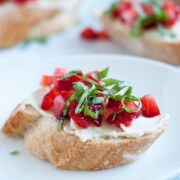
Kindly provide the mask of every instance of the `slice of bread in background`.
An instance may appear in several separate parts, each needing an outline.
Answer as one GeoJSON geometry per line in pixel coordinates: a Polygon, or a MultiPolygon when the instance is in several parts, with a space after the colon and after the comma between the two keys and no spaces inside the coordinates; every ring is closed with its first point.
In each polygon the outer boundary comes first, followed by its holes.
{"type": "Polygon", "coordinates": [[[123,137],[119,138],[106,137],[99,139],[95,139],[89,140],[85,142],[81,141],[78,136],[68,133],[63,130],[57,131],[57,121],[51,116],[45,116],[39,113],[32,105],[23,103],[18,106],[10,116],[2,129],[3,133],[10,136],[16,136],[23,135],[25,140],[25,145],[28,150],[40,158],[49,160],[53,166],[61,169],[82,170],[98,170],[110,168],[115,167],[129,163],[134,161],[140,157],[154,142],[165,130],[168,122],[164,121],[161,126],[152,133],[147,134],[139,138],[127,138],[123,137]]]}
{"type": "Polygon", "coordinates": [[[9,3],[5,4],[0,14],[0,48],[6,48],[17,44],[27,39],[34,39],[43,38],[53,34],[57,32],[62,31],[70,27],[75,24],[76,20],[76,9],[80,1],[78,0],[71,0],[72,3],[75,2],[71,8],[72,9],[63,8],[67,3],[62,0],[62,4],[58,6],[42,6],[34,4],[35,5],[27,5],[17,6],[13,4],[9,3]]]}
{"type": "Polygon", "coordinates": [[[130,28],[124,25],[120,22],[116,20],[108,15],[104,15],[101,17],[101,21],[104,26],[104,27],[109,34],[110,38],[119,45],[120,49],[121,48],[137,55],[143,56],[159,60],[164,62],[173,64],[178,65],[180,64],[180,41],[167,41],[162,38],[158,36],[151,35],[150,33],[146,33],[143,35],[139,37],[131,37],[130,34],[130,28]]]}

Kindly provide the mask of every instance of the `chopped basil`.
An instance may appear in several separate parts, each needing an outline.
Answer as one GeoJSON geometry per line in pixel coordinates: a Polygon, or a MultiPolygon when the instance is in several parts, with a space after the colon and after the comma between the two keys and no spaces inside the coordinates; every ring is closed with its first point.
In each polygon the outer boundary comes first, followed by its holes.
{"type": "Polygon", "coordinates": [[[130,85],[124,95],[126,96],[130,96],[132,93],[132,86],[130,85]]]}
{"type": "Polygon", "coordinates": [[[59,122],[57,126],[57,129],[58,131],[63,129],[64,121],[65,120],[64,117],[62,117],[59,122]]]}
{"type": "Polygon", "coordinates": [[[129,36],[135,38],[143,35],[144,34],[144,30],[140,29],[137,30],[133,29],[132,29],[129,34],[129,36]]]}
{"type": "Polygon", "coordinates": [[[142,103],[141,103],[140,99],[134,96],[124,96],[121,100],[121,102],[125,111],[129,113],[133,113],[138,112],[140,111],[142,107],[142,103]],[[133,110],[127,107],[125,104],[126,101],[138,102],[138,106],[137,109],[133,110]]]}
{"type": "Polygon", "coordinates": [[[81,73],[83,72],[80,70],[75,70],[71,71],[66,75],[62,78],[68,78],[74,75],[78,75],[76,74],[81,73]]]}
{"type": "Polygon", "coordinates": [[[107,78],[109,79],[102,80],[105,84],[105,86],[111,86],[118,83],[119,81],[119,80],[111,78],[107,78]]]}
{"type": "Polygon", "coordinates": [[[66,101],[66,104],[63,110],[63,116],[66,116],[67,112],[68,112],[69,106],[73,99],[75,98],[76,94],[77,93],[73,93],[70,98],[66,101]]]}
{"type": "Polygon", "coordinates": [[[123,89],[130,86],[130,84],[126,81],[119,81],[118,83],[113,86],[110,90],[110,94],[116,94],[123,89]]]}
{"type": "Polygon", "coordinates": [[[109,70],[109,67],[101,71],[97,74],[99,80],[101,80],[101,84],[100,84],[96,82],[91,79],[84,76],[77,75],[77,71],[72,71],[68,74],[70,75],[72,74],[82,79],[82,82],[74,82],[73,85],[74,89],[74,93],[71,96],[66,102],[65,106],[63,110],[63,115],[58,124],[57,129],[60,130],[62,129],[64,124],[65,118],[67,118],[69,107],[72,100],[76,100],[77,102],[77,106],[75,110],[75,114],[83,113],[86,116],[96,119],[100,116],[104,116],[104,109],[98,110],[94,112],[89,108],[89,104],[102,104],[104,103],[106,99],[113,99],[116,101],[121,101],[122,105],[122,109],[113,114],[113,119],[115,119],[117,115],[123,111],[124,110],[129,113],[136,112],[140,110],[141,108],[141,104],[140,99],[134,96],[132,96],[132,86],[129,82],[125,81],[120,81],[116,79],[111,78],[103,79],[108,76],[107,75],[109,70]],[[127,107],[125,103],[127,101],[129,101],[138,102],[138,106],[136,110],[133,110],[127,107]],[[91,84],[87,85],[86,86],[83,82],[85,81],[90,83],[91,84]]]}
{"type": "MultiPolygon", "coordinates": [[[[145,31],[148,31],[148,29],[154,28],[158,29],[161,35],[164,36],[168,36],[172,38],[176,38],[175,34],[168,32],[162,25],[163,23],[168,21],[169,19],[169,17],[165,10],[163,8],[163,3],[165,2],[158,0],[146,0],[142,2],[146,5],[150,5],[151,6],[153,10],[153,14],[152,15],[148,15],[145,11],[144,9],[137,5],[134,5],[134,8],[138,15],[138,17],[135,22],[131,27],[131,31],[129,33],[130,37],[139,37],[143,35],[145,31]]],[[[120,3],[120,1],[116,1],[118,2],[113,3],[111,7],[104,13],[107,14],[107,13],[113,15],[113,14],[118,7],[120,3]]]]}
{"type": "Polygon", "coordinates": [[[98,77],[100,80],[105,78],[105,76],[106,78],[109,71],[109,67],[108,67],[104,69],[98,73],[98,77]]]}
{"type": "Polygon", "coordinates": [[[95,104],[99,104],[103,102],[104,98],[103,97],[91,96],[89,98],[89,103],[95,104]]]}
{"type": "Polygon", "coordinates": [[[76,107],[75,112],[77,114],[81,112],[82,112],[84,105],[87,104],[87,98],[94,89],[95,89],[95,85],[93,83],[92,88],[91,86],[88,90],[84,91],[84,92],[80,98],[78,102],[78,106],[76,107]]]}
{"type": "Polygon", "coordinates": [[[12,155],[19,155],[20,153],[20,151],[16,150],[12,151],[9,153],[12,155]]]}
{"type": "Polygon", "coordinates": [[[88,78],[84,76],[76,76],[78,77],[85,81],[86,81],[97,86],[99,86],[101,85],[91,79],[88,78]]]}
{"type": "Polygon", "coordinates": [[[47,38],[29,38],[31,39],[27,39],[25,42],[25,44],[29,44],[33,42],[37,42],[41,44],[45,44],[49,41],[48,40],[47,38]]]}

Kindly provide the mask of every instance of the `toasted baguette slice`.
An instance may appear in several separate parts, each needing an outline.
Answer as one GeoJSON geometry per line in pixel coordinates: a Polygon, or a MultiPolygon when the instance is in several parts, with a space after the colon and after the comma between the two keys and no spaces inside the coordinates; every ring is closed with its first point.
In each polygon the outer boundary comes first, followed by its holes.
{"type": "Polygon", "coordinates": [[[61,169],[82,170],[100,170],[115,167],[129,163],[136,160],[141,155],[148,149],[159,136],[163,133],[167,126],[167,121],[163,121],[163,123],[152,133],[147,134],[139,138],[127,138],[123,137],[119,138],[114,138],[106,137],[99,139],[95,138],[91,140],[85,141],[81,141],[79,137],[73,134],[71,134],[63,130],[57,131],[57,121],[51,116],[45,116],[41,113],[34,107],[30,104],[22,104],[18,105],[9,118],[2,129],[3,133],[9,136],[23,136],[25,140],[25,144],[27,149],[31,152],[37,156],[42,159],[47,159],[54,166],[61,169]]]}
{"type": "Polygon", "coordinates": [[[27,39],[34,39],[43,38],[53,34],[60,31],[64,30],[69,27],[73,25],[76,21],[76,14],[75,9],[69,10],[63,9],[63,7],[59,6],[52,6],[48,7],[40,6],[35,4],[33,5],[29,5],[17,6],[13,4],[9,3],[6,4],[2,6],[4,6],[5,7],[0,7],[1,8],[0,19],[0,26],[2,27],[0,30],[0,48],[6,48],[17,44],[18,43],[27,39]]]}
{"type": "Polygon", "coordinates": [[[158,60],[177,65],[180,64],[180,41],[168,40],[166,40],[157,33],[146,33],[143,35],[139,37],[131,37],[130,34],[130,28],[117,20],[116,20],[108,15],[104,15],[101,17],[101,21],[107,31],[114,42],[116,42],[121,48],[126,50],[137,55],[143,56],[156,59],[158,60]]]}

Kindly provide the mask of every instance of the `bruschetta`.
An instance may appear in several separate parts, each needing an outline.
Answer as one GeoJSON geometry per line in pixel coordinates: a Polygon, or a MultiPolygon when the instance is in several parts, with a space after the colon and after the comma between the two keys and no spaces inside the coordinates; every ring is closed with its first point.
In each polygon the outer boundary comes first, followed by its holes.
{"type": "Polygon", "coordinates": [[[11,0],[13,1],[5,0],[1,0],[0,3],[0,48],[6,48],[17,44],[23,41],[28,40],[44,38],[48,36],[63,30],[73,25],[76,21],[76,9],[80,1],[78,0],[69,0],[71,1],[59,0],[54,1],[52,0],[11,0]]]}
{"type": "Polygon", "coordinates": [[[109,68],[99,71],[95,71],[85,74],[80,71],[68,71],[61,68],[57,68],[52,76],[44,75],[41,82],[42,86],[40,89],[33,93],[31,97],[18,105],[12,113],[2,129],[3,133],[9,136],[23,136],[25,140],[25,144],[27,149],[38,157],[50,161],[52,165],[60,169],[81,170],[100,170],[120,166],[134,161],[140,157],[166,129],[168,125],[169,115],[161,112],[155,100],[152,95],[146,95],[141,98],[136,97],[132,93],[132,86],[129,82],[110,78],[106,78],[109,68]]]}
{"type": "Polygon", "coordinates": [[[117,1],[101,15],[101,21],[104,26],[110,37],[115,42],[122,48],[133,54],[137,55],[144,56],[177,65],[180,64],[180,35],[179,31],[180,25],[180,7],[176,4],[171,1],[152,1],[150,0],[145,2],[129,0],[120,0],[122,1],[117,1]]]}

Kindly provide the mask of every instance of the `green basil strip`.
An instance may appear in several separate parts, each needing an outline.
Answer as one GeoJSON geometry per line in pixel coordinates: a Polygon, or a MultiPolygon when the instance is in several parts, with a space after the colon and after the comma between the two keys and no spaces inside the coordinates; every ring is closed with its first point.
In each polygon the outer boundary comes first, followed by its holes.
{"type": "Polygon", "coordinates": [[[82,92],[88,89],[88,87],[81,82],[74,82],[73,85],[75,91],[78,92],[82,92]]]}
{"type": "Polygon", "coordinates": [[[108,67],[104,69],[97,74],[98,75],[98,79],[100,79],[100,80],[105,78],[106,77],[107,77],[109,71],[109,67],[108,67]]]}
{"type": "Polygon", "coordinates": [[[125,81],[120,81],[109,90],[110,92],[110,94],[116,94],[123,89],[127,87],[131,86],[129,82],[125,81]]]}
{"type": "Polygon", "coordinates": [[[90,79],[83,76],[81,76],[75,75],[81,79],[86,81],[97,86],[97,87],[101,87],[101,85],[94,81],[90,79]]]}
{"type": "Polygon", "coordinates": [[[65,120],[64,117],[62,117],[59,122],[57,126],[57,129],[58,131],[63,129],[64,121],[65,120]]]}
{"type": "Polygon", "coordinates": [[[103,102],[104,100],[104,98],[103,97],[91,96],[89,98],[89,103],[95,104],[99,104],[103,102]]]}
{"type": "Polygon", "coordinates": [[[124,95],[126,96],[130,96],[132,93],[132,89],[133,89],[131,85],[127,90],[124,95]]]}
{"type": "Polygon", "coordinates": [[[20,151],[16,150],[12,151],[9,153],[12,155],[19,155],[20,153],[20,151]]]}
{"type": "Polygon", "coordinates": [[[105,84],[104,86],[111,86],[118,83],[119,81],[119,80],[111,78],[106,79],[102,80],[105,84]]]}
{"type": "Polygon", "coordinates": [[[76,94],[77,93],[73,93],[70,97],[69,99],[68,97],[68,101],[67,99],[66,104],[63,110],[63,116],[66,116],[67,112],[68,112],[69,106],[73,99],[75,98],[76,94]]]}
{"type": "Polygon", "coordinates": [[[75,113],[78,114],[83,110],[83,106],[85,103],[84,104],[85,100],[87,100],[88,95],[95,89],[95,85],[93,84],[91,88],[85,91],[82,95],[79,100],[78,105],[75,110],[75,113]]]}
{"type": "Polygon", "coordinates": [[[121,101],[123,107],[126,112],[131,113],[139,112],[141,110],[142,106],[141,100],[138,98],[134,96],[123,96],[122,100],[121,101]],[[135,110],[133,110],[129,108],[125,105],[125,101],[131,101],[135,102],[133,101],[138,102],[138,108],[135,110]]]}
{"type": "Polygon", "coordinates": [[[112,95],[111,98],[112,99],[116,101],[117,101],[121,100],[123,96],[119,94],[115,95],[112,95]]]}
{"type": "Polygon", "coordinates": [[[78,75],[76,74],[81,73],[83,72],[80,70],[74,70],[70,71],[67,75],[63,76],[63,79],[68,78],[74,75],[78,75]]]}

